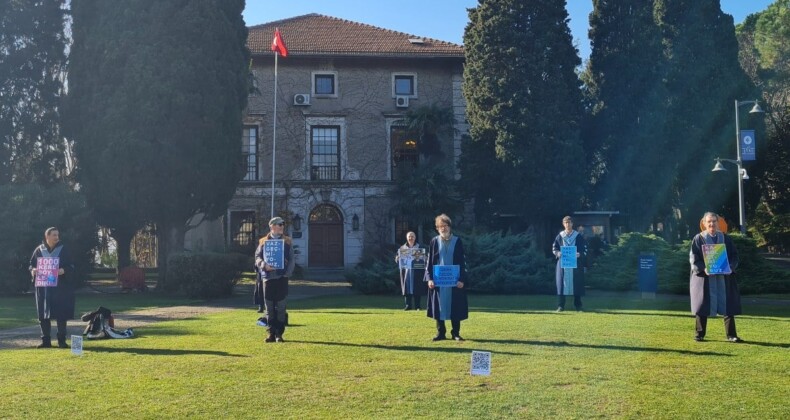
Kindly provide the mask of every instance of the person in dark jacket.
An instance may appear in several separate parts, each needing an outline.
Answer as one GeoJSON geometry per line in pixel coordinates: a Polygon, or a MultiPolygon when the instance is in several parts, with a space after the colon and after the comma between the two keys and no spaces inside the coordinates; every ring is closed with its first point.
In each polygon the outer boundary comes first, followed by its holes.
{"type": "Polygon", "coordinates": [[[431,240],[428,250],[428,259],[425,274],[425,278],[428,284],[427,316],[436,320],[437,334],[432,341],[446,340],[446,331],[445,320],[451,320],[451,338],[457,341],[464,341],[460,334],[461,321],[468,318],[468,302],[465,288],[468,284],[463,245],[459,237],[452,235],[452,221],[445,213],[435,217],[435,226],[439,234],[431,240]],[[455,286],[437,286],[434,277],[434,266],[451,266],[456,265],[459,269],[457,281],[455,286]]]}
{"type": "Polygon", "coordinates": [[[263,282],[263,293],[267,323],[268,336],[264,342],[284,342],[283,335],[286,325],[286,298],[288,294],[288,280],[295,268],[295,261],[291,238],[284,234],[284,220],[280,217],[274,217],[269,222],[270,231],[261,241],[256,251],[255,263],[263,282]],[[283,240],[283,268],[277,268],[271,265],[274,261],[267,260],[266,252],[266,242],[273,240],[283,240]]]}
{"type": "Polygon", "coordinates": [[[57,282],[47,282],[43,282],[35,287],[35,292],[37,312],[40,325],[42,342],[36,347],[41,348],[51,348],[51,319],[56,319],[58,347],[67,348],[66,338],[67,334],[67,321],[74,318],[75,305],[74,282],[74,265],[66,247],[60,241],[58,228],[54,227],[46,228],[44,242],[35,248],[29,262],[29,270],[35,284],[39,258],[46,257],[55,257],[59,259],[57,282]]]}
{"type": "Polygon", "coordinates": [[[573,229],[573,219],[569,216],[565,216],[562,221],[564,228],[557,236],[554,241],[552,247],[552,251],[557,260],[555,271],[556,288],[558,297],[558,303],[557,312],[563,312],[566,301],[566,296],[573,296],[575,309],[582,312],[582,302],[581,298],[585,293],[585,278],[584,267],[586,262],[587,250],[586,242],[584,236],[573,229]],[[576,254],[577,260],[577,268],[563,268],[561,262],[561,251],[563,246],[575,246],[577,250],[576,254]]]}
{"type": "Polygon", "coordinates": [[[703,341],[706,334],[707,320],[709,316],[723,315],[724,324],[727,340],[736,343],[744,341],[736,334],[735,316],[742,313],[741,307],[740,296],[735,276],[739,263],[737,250],[730,237],[726,235],[718,229],[719,224],[718,215],[712,212],[706,212],[703,217],[704,231],[696,235],[691,242],[690,257],[691,270],[690,275],[690,290],[691,310],[696,319],[696,333],[694,340],[703,341]],[[709,273],[705,263],[704,246],[716,244],[724,244],[731,273],[713,274],[709,273]]]}

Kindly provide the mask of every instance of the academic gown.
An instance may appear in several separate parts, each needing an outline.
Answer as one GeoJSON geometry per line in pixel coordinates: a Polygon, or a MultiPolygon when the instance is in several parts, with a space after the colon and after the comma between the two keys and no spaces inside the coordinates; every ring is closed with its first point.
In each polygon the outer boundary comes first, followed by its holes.
{"type": "Polygon", "coordinates": [[[460,265],[460,281],[464,283],[464,288],[453,287],[447,288],[436,287],[428,290],[427,307],[427,317],[439,320],[463,320],[468,319],[468,303],[466,291],[469,286],[468,276],[465,267],[465,261],[463,245],[461,239],[453,235],[455,242],[451,258],[449,254],[444,255],[440,253],[440,235],[433,238],[428,249],[428,259],[425,274],[425,281],[433,280],[433,266],[442,264],[444,258],[444,265],[460,265]],[[442,306],[450,308],[450,316],[441,313],[442,306]],[[444,288],[445,292],[440,291],[444,288]]]}
{"type": "Polygon", "coordinates": [[[587,248],[584,236],[574,231],[571,237],[565,237],[563,230],[557,236],[553,244],[552,249],[555,254],[561,251],[561,246],[577,246],[577,251],[580,255],[577,260],[577,268],[573,269],[567,269],[572,271],[572,279],[568,282],[572,291],[565,288],[565,269],[561,268],[561,259],[557,258],[555,273],[555,278],[557,291],[557,295],[562,295],[585,296],[585,275],[583,267],[586,263],[587,248]]]}
{"type": "MultiPolygon", "coordinates": [[[[403,296],[412,295],[420,297],[426,294],[426,285],[424,280],[425,274],[425,269],[400,269],[400,275],[401,291],[403,296]]],[[[420,248],[419,243],[415,243],[414,247],[409,247],[408,243],[406,243],[399,248],[401,249],[420,248]]]]}
{"type": "Polygon", "coordinates": [[[39,320],[53,319],[58,320],[70,320],[74,319],[75,305],[74,264],[68,251],[68,247],[64,246],[59,242],[54,249],[49,249],[45,242],[35,249],[30,259],[29,266],[29,271],[37,267],[38,258],[43,256],[44,251],[53,252],[58,246],[62,246],[60,251],[58,257],[60,258],[59,267],[64,269],[64,274],[58,275],[57,287],[36,287],[35,289],[37,312],[39,320]]]}

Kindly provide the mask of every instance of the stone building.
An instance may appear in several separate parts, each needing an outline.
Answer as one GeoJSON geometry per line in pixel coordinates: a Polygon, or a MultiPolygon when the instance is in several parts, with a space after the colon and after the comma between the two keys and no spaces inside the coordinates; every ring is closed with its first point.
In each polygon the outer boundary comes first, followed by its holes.
{"type": "Polygon", "coordinates": [[[274,165],[274,215],[284,217],[298,253],[296,263],[309,268],[350,267],[360,261],[364,247],[369,244],[402,242],[409,224],[392,214],[393,200],[390,194],[398,165],[414,165],[418,158],[416,140],[406,134],[402,119],[408,110],[427,105],[452,108],[455,115],[455,134],[439,140],[450,170],[457,180],[462,135],[466,134],[465,107],[461,89],[464,53],[462,46],[317,14],[310,14],[250,27],[248,45],[252,53],[251,72],[256,89],[251,95],[244,120],[243,141],[247,170],[224,218],[200,224],[187,235],[187,246],[196,249],[217,249],[218,241],[226,248],[252,253],[259,237],[267,232],[272,204],[272,169],[274,165]],[[275,28],[279,28],[288,50],[287,57],[278,57],[276,96],[274,91],[275,55],[270,49],[275,28]],[[276,97],[276,128],[273,122],[276,97]]]}

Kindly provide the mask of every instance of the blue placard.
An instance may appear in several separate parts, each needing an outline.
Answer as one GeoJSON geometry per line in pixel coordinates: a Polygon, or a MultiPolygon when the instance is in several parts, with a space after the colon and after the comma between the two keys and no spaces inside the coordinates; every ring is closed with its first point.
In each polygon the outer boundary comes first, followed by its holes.
{"type": "Polygon", "coordinates": [[[460,274],[460,265],[433,265],[433,280],[436,287],[456,287],[460,274]]]}
{"type": "Polygon", "coordinates": [[[577,246],[561,246],[561,254],[560,258],[561,262],[561,268],[577,268],[577,246]]]}
{"type": "Polygon", "coordinates": [[[640,254],[639,259],[639,268],[638,273],[639,287],[641,292],[654,293],[657,291],[657,262],[655,254],[640,254]]]}
{"type": "Polygon", "coordinates": [[[284,240],[279,240],[269,239],[264,242],[263,255],[265,263],[270,266],[276,269],[284,269],[284,240]]]}
{"type": "Polygon", "coordinates": [[[739,145],[741,153],[741,161],[751,161],[756,160],[756,151],[755,130],[741,130],[739,134],[739,145]]]}

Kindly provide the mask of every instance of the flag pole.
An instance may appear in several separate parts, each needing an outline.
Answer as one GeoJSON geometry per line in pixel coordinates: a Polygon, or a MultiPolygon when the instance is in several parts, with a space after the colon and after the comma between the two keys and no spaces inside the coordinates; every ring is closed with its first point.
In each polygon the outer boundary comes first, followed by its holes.
{"type": "Polygon", "coordinates": [[[277,116],[277,91],[278,85],[277,81],[278,75],[278,59],[279,53],[275,51],[274,84],[274,93],[273,116],[273,137],[272,160],[271,208],[271,213],[270,218],[274,218],[274,208],[275,186],[275,176],[276,154],[276,138],[277,116]]]}

